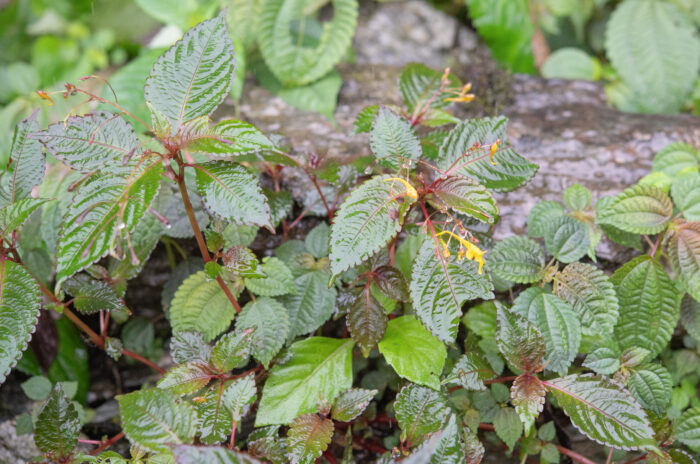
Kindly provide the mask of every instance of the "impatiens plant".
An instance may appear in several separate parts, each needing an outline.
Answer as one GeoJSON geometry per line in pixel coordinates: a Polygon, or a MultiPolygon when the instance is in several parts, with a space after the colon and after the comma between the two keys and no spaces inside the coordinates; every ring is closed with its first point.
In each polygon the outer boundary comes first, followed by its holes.
{"type": "MultiPolygon", "coordinates": [[[[539,453],[541,462],[558,462],[561,453],[581,463],[593,462],[569,448],[567,421],[591,439],[612,450],[631,450],[651,462],[695,462],[674,440],[696,450],[700,448],[700,405],[695,394],[700,334],[700,249],[698,152],[681,144],[658,154],[653,175],[614,198],[601,198],[593,209],[591,192],[574,184],[564,193],[564,203],[544,201],[531,211],[527,229],[533,238],[510,237],[495,244],[488,233],[499,214],[492,192],[509,192],[529,181],[538,169],[508,145],[505,117],[459,120],[449,110],[451,104],[471,101],[470,88],[451,73],[409,64],[399,79],[405,107],[369,106],[358,115],[353,132],[368,135],[372,155],[345,167],[315,154],[289,153],[279,139],[239,120],[209,121],[228,93],[235,69],[234,49],[222,14],[191,29],[154,64],[144,91],[152,121],[141,120],[114,102],[68,83],[62,96],[92,106],[90,114],[72,114],[42,131],[31,117],[16,127],[10,169],[2,178],[0,273],[0,375],[3,381],[27,347],[40,314],[62,314],[112,359],[140,361],[160,374],[159,380],[117,395],[121,433],[91,441],[78,435],[89,418],[84,408],[85,385],[40,371],[21,385],[31,399],[47,401],[23,421],[46,460],[58,462],[127,462],[127,458],[107,449],[125,437],[131,445],[131,462],[223,463],[344,461],[480,462],[486,450],[481,440],[502,442],[507,454],[518,448],[521,462],[539,453]],[[169,329],[170,362],[164,363],[152,326],[131,317],[125,299],[155,251],[165,250],[171,269],[161,297],[169,329]],[[593,263],[602,237],[647,251],[609,275],[593,263]],[[285,187],[303,175],[309,186],[294,197],[285,187]],[[669,349],[679,319],[688,336],[669,349]],[[149,136],[140,139],[125,116],[144,126],[149,136]],[[200,257],[186,254],[193,237],[200,257]],[[89,455],[78,443],[95,445],[89,455]]],[[[22,359],[21,370],[30,370],[32,349],[22,359]]]]}

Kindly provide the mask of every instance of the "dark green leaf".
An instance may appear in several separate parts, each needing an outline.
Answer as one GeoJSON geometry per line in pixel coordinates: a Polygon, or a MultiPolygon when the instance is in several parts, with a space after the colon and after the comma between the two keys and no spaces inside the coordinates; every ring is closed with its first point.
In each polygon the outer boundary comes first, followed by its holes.
{"type": "Polygon", "coordinates": [[[41,149],[40,142],[29,135],[38,131],[37,113],[33,113],[30,117],[19,122],[16,127],[12,141],[10,156],[12,163],[12,172],[4,175],[11,175],[8,199],[10,203],[30,196],[32,189],[42,181],[46,169],[45,158],[41,149]]]}
{"type": "Polygon", "coordinates": [[[433,192],[428,198],[439,206],[448,207],[459,213],[475,218],[488,223],[493,224],[498,219],[498,210],[490,193],[479,183],[468,177],[454,176],[440,178],[433,184],[432,188],[433,192]]]}
{"type": "Polygon", "coordinates": [[[659,415],[663,415],[671,398],[671,391],[673,384],[671,376],[666,368],[658,364],[651,363],[643,365],[632,374],[628,382],[628,387],[630,391],[640,403],[643,407],[654,412],[659,415]]]}
{"type": "Polygon", "coordinates": [[[690,336],[696,340],[700,341],[700,302],[691,297],[691,296],[687,294],[682,298],[681,305],[681,311],[680,320],[682,325],[690,336]]]}
{"type": "Polygon", "coordinates": [[[688,292],[696,301],[700,301],[700,222],[690,222],[681,225],[675,229],[675,233],[670,239],[668,245],[668,254],[677,279],[681,282],[688,292]]]}
{"type": "MultiPolygon", "coordinates": [[[[443,100],[451,95],[440,91],[443,73],[432,69],[420,63],[410,63],[403,68],[399,81],[399,87],[405,104],[409,112],[413,112],[417,107],[422,108],[430,101],[430,108],[444,108],[450,104],[443,100]]],[[[455,75],[450,72],[446,88],[460,89],[461,83],[455,75]]]]}
{"type": "Polygon", "coordinates": [[[234,157],[241,154],[274,148],[273,144],[262,132],[252,125],[246,122],[238,120],[224,120],[211,127],[205,126],[186,137],[185,147],[190,150],[220,157],[234,157]]]}
{"type": "Polygon", "coordinates": [[[286,309],[289,317],[290,325],[288,340],[292,340],[295,337],[312,332],[317,329],[333,314],[337,292],[334,287],[328,288],[328,275],[325,271],[315,270],[303,274],[295,280],[297,292],[283,296],[278,299],[286,309]]]}
{"type": "Polygon", "coordinates": [[[396,398],[394,408],[400,429],[402,440],[407,440],[412,444],[419,443],[426,434],[435,432],[439,430],[447,418],[449,410],[446,399],[443,394],[432,389],[412,384],[409,384],[401,389],[396,398]]]}
{"type": "Polygon", "coordinates": [[[410,123],[386,107],[381,106],[370,130],[370,146],[375,157],[381,165],[395,171],[408,162],[418,160],[422,153],[421,145],[410,123]]]}
{"type": "Polygon", "coordinates": [[[685,411],[678,420],[676,428],[676,433],[678,440],[690,447],[695,448],[700,447],[700,407],[694,407],[685,411]]]}
{"type": "Polygon", "coordinates": [[[692,146],[686,143],[680,142],[676,142],[666,146],[655,155],[652,168],[652,172],[662,172],[673,178],[677,177],[680,174],[687,172],[698,172],[700,161],[700,153],[692,146]]]}
{"type": "Polygon", "coordinates": [[[494,427],[497,435],[508,447],[511,451],[515,444],[522,435],[523,431],[523,424],[518,413],[517,413],[515,409],[508,407],[502,407],[497,412],[494,419],[494,427]]]}
{"type": "Polygon", "coordinates": [[[520,315],[503,308],[499,308],[497,316],[496,341],[500,351],[512,367],[520,371],[527,372],[537,370],[543,366],[546,350],[545,341],[541,333],[532,322],[520,315]]]}
{"type": "Polygon", "coordinates": [[[671,195],[676,206],[682,211],[685,218],[690,221],[700,221],[700,175],[694,175],[676,179],[671,186],[671,195]]]}
{"type": "Polygon", "coordinates": [[[611,375],[617,371],[620,367],[620,358],[621,354],[619,348],[616,343],[611,342],[611,346],[602,346],[594,349],[589,352],[583,364],[583,366],[593,370],[598,374],[611,375]]]}
{"type": "Polygon", "coordinates": [[[548,228],[555,219],[560,217],[565,214],[563,205],[556,201],[543,201],[538,203],[531,209],[527,219],[528,233],[529,237],[544,237],[548,228]]]}
{"type": "Polygon", "coordinates": [[[220,443],[224,441],[231,431],[232,423],[232,418],[231,413],[228,408],[224,407],[222,400],[222,390],[218,386],[210,389],[204,397],[204,401],[195,403],[198,422],[198,432],[200,436],[200,441],[209,445],[220,443]]]}
{"type": "Polygon", "coordinates": [[[236,321],[236,332],[240,334],[253,328],[251,339],[251,354],[267,368],[270,362],[282,347],[287,339],[289,330],[289,319],[285,308],[277,301],[268,297],[260,297],[244,306],[236,321]]]}
{"type": "Polygon", "coordinates": [[[369,133],[372,127],[372,125],[379,110],[379,105],[371,105],[364,108],[358,113],[354,122],[353,127],[352,135],[356,135],[362,133],[369,133]]]}
{"type": "Polygon", "coordinates": [[[257,391],[254,376],[252,373],[244,377],[237,379],[227,387],[223,394],[222,403],[231,413],[233,420],[237,422],[241,420],[244,407],[252,402],[256,399],[257,391]]]}
{"type": "Polygon", "coordinates": [[[349,307],[346,320],[347,326],[352,337],[359,345],[366,358],[370,352],[385,334],[388,319],[385,310],[377,300],[371,293],[369,287],[365,287],[365,289],[357,296],[349,307]]]}
{"type": "Polygon", "coordinates": [[[491,269],[495,274],[505,279],[518,283],[530,283],[537,282],[542,276],[541,274],[545,267],[545,255],[541,246],[532,240],[519,236],[512,236],[498,242],[488,257],[488,262],[491,269]]]}
{"type": "Polygon", "coordinates": [[[31,198],[23,198],[1,208],[0,211],[0,238],[5,238],[10,239],[9,235],[14,231],[21,227],[31,214],[44,204],[48,200],[31,198]]]}
{"type": "Polygon", "coordinates": [[[275,257],[264,257],[261,267],[257,270],[266,276],[256,278],[248,277],[244,278],[246,287],[255,294],[266,296],[278,296],[296,292],[297,288],[292,273],[282,260],[275,257]]]}
{"type": "Polygon", "coordinates": [[[323,222],[310,230],[304,241],[306,249],[314,258],[319,259],[328,256],[330,247],[330,229],[326,223],[323,222]]]}
{"type": "Polygon", "coordinates": [[[641,234],[653,234],[661,232],[666,226],[673,213],[673,204],[667,194],[656,186],[639,184],[625,190],[620,194],[602,210],[598,214],[598,223],[613,226],[624,231],[641,234]]]}
{"type": "Polygon", "coordinates": [[[47,401],[40,412],[36,421],[34,440],[38,448],[45,453],[52,453],[61,457],[69,456],[77,444],[78,436],[80,429],[80,421],[74,405],[65,394],[61,386],[57,384],[53,389],[47,401]]]}
{"type": "Polygon", "coordinates": [[[585,224],[565,215],[555,218],[545,230],[545,245],[548,251],[558,260],[563,263],[570,263],[576,261],[586,255],[589,249],[590,240],[588,230],[585,224]]]}
{"type": "Polygon", "coordinates": [[[177,464],[259,464],[260,462],[247,454],[233,451],[225,447],[205,446],[183,445],[174,445],[172,449],[177,464]]]}
{"type": "Polygon", "coordinates": [[[74,276],[65,282],[63,288],[69,295],[73,296],[73,304],[75,308],[84,313],[92,313],[103,310],[108,311],[112,310],[117,311],[128,312],[128,310],[113,288],[103,282],[94,280],[84,274],[79,274],[74,276]]]}

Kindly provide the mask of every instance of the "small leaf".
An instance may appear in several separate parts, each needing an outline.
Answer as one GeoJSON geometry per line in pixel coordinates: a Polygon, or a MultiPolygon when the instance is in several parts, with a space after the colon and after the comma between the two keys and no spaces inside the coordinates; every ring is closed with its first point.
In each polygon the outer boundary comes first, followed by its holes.
{"type": "Polygon", "coordinates": [[[694,407],[685,411],[678,420],[676,427],[676,435],[678,440],[689,447],[696,448],[700,447],[700,407],[694,407]]]}
{"type": "Polygon", "coordinates": [[[21,199],[29,197],[33,188],[42,182],[46,168],[45,157],[42,151],[40,142],[30,135],[37,132],[39,128],[37,121],[37,112],[30,117],[19,122],[16,127],[12,141],[10,156],[12,163],[12,176],[9,187],[10,191],[8,196],[9,204],[21,199]]]}
{"type": "Polygon", "coordinates": [[[696,175],[679,178],[675,180],[671,186],[671,195],[676,206],[682,211],[685,218],[690,221],[700,221],[700,175],[696,175]]]}
{"type": "Polygon", "coordinates": [[[525,435],[529,435],[529,431],[533,425],[535,420],[543,410],[546,394],[545,388],[541,381],[535,376],[525,374],[517,377],[510,388],[511,401],[524,426],[525,435]]]}
{"type": "Polygon", "coordinates": [[[37,446],[41,451],[63,457],[69,456],[77,444],[80,427],[79,417],[74,405],[65,394],[60,384],[58,382],[51,392],[50,396],[37,417],[34,432],[34,439],[37,446]]]}
{"type": "Polygon", "coordinates": [[[319,259],[328,256],[330,248],[330,229],[326,223],[324,221],[309,231],[304,241],[306,249],[314,258],[319,259]]]}
{"type": "Polygon", "coordinates": [[[457,384],[467,390],[483,391],[487,389],[483,381],[494,378],[496,374],[485,359],[478,353],[474,351],[470,351],[461,356],[454,365],[451,372],[443,382],[457,384]]]}
{"type": "Polygon", "coordinates": [[[394,300],[401,301],[409,301],[409,286],[403,273],[398,268],[391,266],[381,266],[374,270],[374,282],[383,294],[394,300]]]}
{"type": "Polygon", "coordinates": [[[222,403],[222,392],[220,388],[211,388],[204,397],[204,401],[194,403],[196,408],[198,423],[197,427],[201,442],[211,445],[220,443],[225,440],[231,431],[232,423],[232,417],[230,412],[222,403]]]}
{"type": "Polygon", "coordinates": [[[406,186],[400,182],[393,180],[388,176],[378,176],[369,180],[353,191],[341,205],[334,219],[331,231],[331,243],[330,260],[333,275],[337,275],[371,257],[391,240],[400,230],[405,216],[412,201],[407,195],[406,186]]]}
{"type": "Polygon", "coordinates": [[[520,371],[531,372],[542,367],[546,351],[545,341],[541,333],[532,322],[520,315],[503,308],[499,308],[497,316],[496,341],[499,349],[511,366],[520,371]]]}
{"type": "Polygon", "coordinates": [[[146,101],[170,120],[173,132],[177,132],[183,124],[195,118],[211,114],[220,104],[229,92],[233,75],[235,63],[233,45],[228,33],[224,13],[203,22],[186,32],[183,37],[157,60],[146,82],[145,93],[146,101]]]}
{"type": "Polygon", "coordinates": [[[332,418],[337,421],[344,422],[350,422],[360,415],[367,407],[372,399],[378,392],[378,390],[371,390],[359,388],[352,388],[343,392],[336,398],[332,408],[332,418]]]}
{"type": "Polygon", "coordinates": [[[462,431],[462,435],[465,445],[465,449],[466,459],[465,464],[479,464],[481,463],[485,453],[484,447],[477,437],[477,435],[465,427],[462,431]]]}
{"type": "Polygon", "coordinates": [[[236,332],[240,334],[253,328],[251,340],[251,354],[267,368],[270,362],[283,346],[287,338],[289,330],[289,320],[285,308],[277,301],[268,297],[261,297],[245,305],[238,317],[236,324],[236,332]]]}
{"type": "Polygon", "coordinates": [[[449,207],[458,213],[466,215],[488,223],[492,224],[498,219],[498,210],[492,197],[486,188],[469,177],[452,176],[440,178],[433,183],[432,192],[427,198],[439,206],[449,207]]]}
{"type": "Polygon", "coordinates": [[[225,389],[222,398],[222,403],[231,413],[233,421],[239,422],[242,417],[243,408],[247,405],[253,402],[256,398],[257,393],[254,374],[252,373],[244,377],[237,379],[225,389]]]}
{"type": "Polygon", "coordinates": [[[311,464],[329,447],[334,430],[334,426],[332,421],[326,418],[322,418],[316,414],[304,414],[294,419],[290,425],[287,437],[288,456],[291,463],[296,464],[300,463],[311,464]]]}
{"type": "MultiPolygon", "coordinates": [[[[440,92],[443,73],[432,69],[421,63],[410,63],[403,68],[399,80],[399,87],[405,104],[410,112],[414,112],[417,107],[423,108],[430,101],[430,108],[442,108],[447,107],[451,102],[443,100],[452,95],[445,92],[440,92]]],[[[448,82],[446,87],[453,88],[457,88],[461,87],[461,83],[457,77],[451,72],[448,76],[448,82]]]]}
{"type": "Polygon", "coordinates": [[[583,211],[590,206],[592,199],[592,194],[587,188],[577,183],[576,183],[566,189],[563,196],[563,200],[568,208],[573,211],[583,211]]]}
{"type": "Polygon", "coordinates": [[[170,347],[171,355],[174,361],[179,364],[183,364],[192,361],[200,361],[207,362],[210,356],[211,346],[205,342],[203,333],[198,332],[183,331],[185,332],[175,332],[170,341],[170,347]]]}
{"type": "Polygon", "coordinates": [[[652,172],[662,172],[673,178],[684,172],[697,172],[700,161],[700,153],[692,146],[686,143],[680,142],[677,142],[667,145],[656,154],[653,161],[652,172]]]}
{"type": "Polygon", "coordinates": [[[394,408],[401,432],[401,438],[412,444],[419,443],[426,434],[435,432],[439,430],[447,418],[449,409],[446,399],[443,394],[432,389],[412,384],[409,384],[401,389],[396,398],[394,408]]]}
{"type": "Polygon", "coordinates": [[[589,249],[590,240],[588,230],[585,224],[576,220],[569,216],[561,216],[553,220],[545,232],[545,246],[550,253],[559,261],[563,263],[570,263],[576,261],[586,255],[589,249]]]}
{"type": "Polygon", "coordinates": [[[460,319],[462,315],[461,307],[464,302],[475,298],[489,299],[493,298],[493,285],[486,274],[478,274],[479,265],[475,261],[459,260],[457,256],[445,258],[442,253],[436,253],[434,241],[427,238],[423,244],[413,266],[410,287],[411,297],[416,313],[426,327],[441,341],[450,343],[454,341],[457,334],[460,319]]]}
{"type": "Polygon", "coordinates": [[[47,399],[52,390],[52,383],[48,378],[42,375],[36,375],[31,377],[27,380],[21,383],[22,390],[29,399],[36,401],[42,401],[47,399]]]}
{"type": "Polygon", "coordinates": [[[376,298],[372,296],[369,287],[366,287],[354,300],[348,309],[346,320],[347,326],[352,337],[359,345],[365,357],[367,357],[376,344],[380,341],[385,334],[388,319],[385,310],[376,298]]]}
{"type": "Polygon", "coordinates": [[[254,253],[249,249],[239,244],[228,249],[224,252],[222,257],[224,264],[229,272],[240,275],[241,277],[248,278],[263,278],[267,276],[259,266],[258,260],[254,253]]]}
{"type": "Polygon", "coordinates": [[[642,366],[633,373],[628,382],[628,387],[630,391],[643,407],[654,412],[659,415],[663,415],[671,399],[671,392],[673,384],[671,376],[667,369],[659,364],[650,363],[642,366]]]}
{"type": "Polygon", "coordinates": [[[574,375],[543,382],[556,399],[563,410],[579,430],[593,440],[605,445],[628,450],[651,449],[655,448],[654,435],[645,412],[629,393],[616,383],[604,377],[589,375],[574,375]]]}
{"type": "Polygon", "coordinates": [[[501,440],[508,446],[509,450],[512,450],[514,445],[522,435],[523,431],[523,425],[517,412],[513,408],[507,407],[502,407],[497,412],[494,419],[494,426],[496,433],[501,440]]]}
{"type": "Polygon", "coordinates": [[[554,295],[546,293],[539,287],[532,287],[521,293],[514,302],[512,311],[528,319],[539,329],[546,344],[546,359],[547,369],[564,375],[578,353],[581,337],[580,323],[574,311],[569,304],[554,295]]]}
{"type": "Polygon", "coordinates": [[[657,187],[650,185],[643,185],[639,184],[625,190],[614,199],[598,216],[598,223],[616,227],[624,231],[641,234],[655,234],[661,232],[666,226],[673,213],[673,204],[667,194],[657,187]]]}
{"type": "Polygon", "coordinates": [[[251,291],[258,295],[269,296],[278,296],[296,292],[297,288],[292,273],[282,260],[275,257],[265,257],[258,271],[264,274],[266,277],[253,278],[247,277],[244,279],[246,287],[251,291]]]}
{"type": "Polygon", "coordinates": [[[179,365],[169,370],[157,384],[158,388],[170,391],[179,396],[190,394],[195,392],[206,386],[213,376],[207,364],[199,361],[192,361],[185,364],[179,365]]]}
{"type": "Polygon", "coordinates": [[[89,314],[99,311],[120,311],[128,313],[128,309],[124,304],[123,300],[119,297],[112,287],[103,282],[94,280],[84,274],[77,274],[64,283],[63,288],[69,295],[73,296],[73,304],[76,309],[83,313],[89,314]]]}
{"type": "Polygon", "coordinates": [[[221,372],[227,372],[233,369],[249,356],[253,330],[250,331],[230,332],[221,337],[211,351],[210,361],[213,366],[221,372]]]}
{"type": "MultiPolygon", "coordinates": [[[[294,205],[294,201],[291,195],[288,191],[284,190],[277,192],[264,188],[263,192],[267,198],[270,208],[271,220],[273,227],[278,227],[281,222],[290,214],[294,205]]],[[[328,250],[327,249],[326,254],[327,256],[328,250]]]]}
{"type": "Polygon", "coordinates": [[[238,155],[274,148],[274,144],[259,130],[249,123],[238,120],[223,120],[211,128],[205,127],[187,136],[184,145],[189,150],[219,157],[234,157],[238,155]]]}
{"type": "Polygon", "coordinates": [[[269,206],[255,176],[250,173],[242,166],[222,161],[211,162],[195,165],[198,190],[208,211],[220,218],[242,224],[272,228],[269,206]]]}
{"type": "Polygon", "coordinates": [[[677,279],[681,282],[688,292],[696,301],[700,301],[700,222],[690,222],[681,225],[675,229],[675,233],[671,237],[668,243],[668,254],[677,279]]]}
{"type": "Polygon", "coordinates": [[[447,424],[440,433],[438,442],[430,457],[430,464],[464,464],[466,459],[464,446],[459,433],[461,427],[458,426],[456,414],[451,414],[447,424]]]}
{"type": "Polygon", "coordinates": [[[341,340],[322,337],[311,337],[291,345],[285,362],[274,365],[265,384],[256,417],[256,427],[273,424],[289,424],[296,416],[317,411],[319,400],[331,402],[342,392],[352,386],[352,349],[354,342],[350,339],[341,340]]]}
{"type": "Polygon", "coordinates": [[[0,238],[6,238],[10,239],[9,235],[14,231],[20,228],[33,212],[43,205],[48,200],[31,198],[25,198],[16,201],[10,204],[0,208],[0,238]]]}
{"type": "Polygon", "coordinates": [[[122,429],[131,443],[154,452],[165,452],[169,451],[169,445],[186,443],[190,443],[194,440],[197,418],[194,408],[185,402],[177,402],[175,397],[172,393],[161,390],[141,390],[124,395],[117,396],[120,410],[122,429]]]}
{"type": "Polygon", "coordinates": [[[369,133],[372,127],[374,121],[379,110],[379,105],[371,105],[362,109],[356,116],[355,120],[353,124],[353,129],[351,135],[357,135],[361,133],[369,133]]]}
{"type": "Polygon", "coordinates": [[[296,291],[278,298],[281,304],[286,308],[290,323],[288,342],[298,336],[313,332],[324,324],[334,312],[337,293],[335,287],[328,288],[328,273],[320,270],[315,270],[305,273],[295,279],[296,291]]]}
{"type": "Polygon", "coordinates": [[[421,145],[410,123],[386,107],[381,106],[375,118],[370,131],[370,147],[378,163],[394,171],[408,161],[415,161],[419,159],[422,153],[421,145]]]}
{"type": "Polygon", "coordinates": [[[547,230],[554,220],[564,215],[565,214],[563,205],[556,201],[543,201],[538,203],[531,209],[527,219],[528,235],[531,237],[544,237],[547,230]]]}
{"type": "Polygon", "coordinates": [[[532,240],[519,236],[512,236],[498,242],[488,257],[488,262],[491,269],[495,274],[507,280],[518,283],[531,283],[536,282],[541,279],[541,274],[545,267],[545,256],[541,246],[532,240]]]}
{"type": "Polygon", "coordinates": [[[586,357],[583,366],[588,368],[599,374],[610,375],[614,374],[620,367],[620,358],[621,354],[616,343],[614,345],[610,344],[614,346],[604,346],[598,347],[590,351],[586,357]]]}
{"type": "Polygon", "coordinates": [[[388,364],[392,366],[398,375],[415,383],[428,386],[437,390],[440,384],[439,378],[441,374],[447,354],[444,344],[430,334],[414,316],[407,315],[395,318],[388,322],[385,335],[378,345],[378,349],[384,356],[388,364]],[[406,347],[412,347],[408,351],[406,347]]]}
{"type": "Polygon", "coordinates": [[[581,328],[584,334],[591,335],[602,335],[612,333],[619,316],[619,308],[617,296],[613,285],[605,274],[600,270],[589,264],[579,263],[571,263],[555,276],[554,283],[554,290],[556,295],[569,303],[577,314],[581,321],[581,328]]]}

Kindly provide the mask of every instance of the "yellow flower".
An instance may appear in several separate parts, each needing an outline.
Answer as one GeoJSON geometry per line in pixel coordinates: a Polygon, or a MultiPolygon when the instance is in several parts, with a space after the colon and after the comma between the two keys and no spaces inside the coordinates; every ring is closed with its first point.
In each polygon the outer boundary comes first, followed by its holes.
{"type": "MultiPolygon", "coordinates": [[[[456,239],[460,244],[460,249],[458,253],[458,260],[466,259],[476,261],[479,265],[478,273],[481,274],[485,262],[483,256],[485,252],[469,241],[449,231],[442,231],[437,234],[438,238],[441,235],[446,234],[456,239]]],[[[441,238],[440,241],[446,251],[447,246],[441,238]]],[[[445,254],[443,249],[443,256],[445,254]]]]}
{"type": "Polygon", "coordinates": [[[489,159],[492,165],[496,165],[497,163],[493,161],[493,158],[496,153],[497,150],[501,141],[502,140],[498,139],[491,145],[490,150],[490,157],[489,159]]]}
{"type": "Polygon", "coordinates": [[[468,93],[472,86],[473,85],[470,83],[465,84],[459,93],[453,92],[457,97],[450,97],[442,99],[445,102],[461,102],[468,103],[475,99],[475,95],[468,93]]]}
{"type": "Polygon", "coordinates": [[[415,200],[419,197],[417,191],[411,184],[404,180],[400,178],[396,177],[392,177],[392,178],[385,179],[385,182],[392,181],[398,181],[405,185],[406,191],[406,195],[415,200]]]}
{"type": "Polygon", "coordinates": [[[38,96],[43,99],[48,101],[49,106],[51,106],[54,104],[53,99],[49,96],[47,92],[42,90],[38,90],[40,91],[37,91],[38,96]]]}

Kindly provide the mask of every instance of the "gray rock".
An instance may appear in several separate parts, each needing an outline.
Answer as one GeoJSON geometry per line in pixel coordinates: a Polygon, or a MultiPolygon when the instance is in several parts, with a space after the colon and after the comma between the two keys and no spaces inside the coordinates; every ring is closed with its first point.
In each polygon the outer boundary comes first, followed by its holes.
{"type": "Polygon", "coordinates": [[[30,462],[34,458],[42,455],[36,446],[33,440],[33,434],[28,434],[16,436],[16,424],[14,419],[0,422],[0,462],[6,464],[18,464],[30,462]]]}

